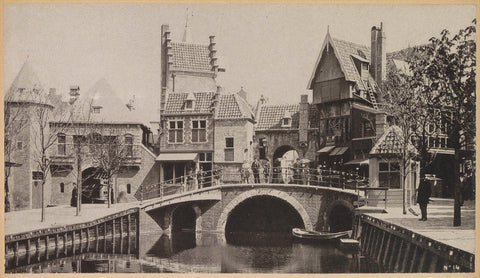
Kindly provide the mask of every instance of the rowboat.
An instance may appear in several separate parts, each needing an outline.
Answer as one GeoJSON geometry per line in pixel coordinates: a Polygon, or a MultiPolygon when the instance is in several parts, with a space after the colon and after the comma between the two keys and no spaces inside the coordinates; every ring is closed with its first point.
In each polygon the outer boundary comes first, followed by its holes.
{"type": "Polygon", "coordinates": [[[303,239],[322,240],[331,240],[344,237],[348,237],[351,233],[351,230],[347,231],[337,232],[333,233],[329,232],[307,231],[307,230],[297,228],[293,228],[292,231],[292,235],[297,238],[303,239]]]}

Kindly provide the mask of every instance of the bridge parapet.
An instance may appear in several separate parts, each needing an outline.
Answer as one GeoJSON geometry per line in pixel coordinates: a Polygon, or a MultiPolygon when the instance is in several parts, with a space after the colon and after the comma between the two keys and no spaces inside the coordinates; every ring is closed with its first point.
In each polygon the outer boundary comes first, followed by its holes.
{"type": "Polygon", "coordinates": [[[210,171],[204,171],[191,175],[182,176],[174,179],[154,184],[141,186],[135,194],[136,199],[141,201],[150,199],[161,198],[167,196],[180,194],[186,192],[196,191],[200,189],[215,186],[231,186],[240,185],[261,186],[264,184],[270,186],[280,185],[295,186],[313,186],[321,188],[335,188],[343,190],[356,190],[360,186],[364,186],[369,183],[366,178],[359,176],[354,173],[323,169],[280,167],[276,167],[264,172],[253,175],[248,168],[237,173],[238,177],[232,178],[232,173],[224,176],[221,169],[217,169],[210,171]],[[240,181],[242,182],[231,182],[232,180],[240,181]]]}

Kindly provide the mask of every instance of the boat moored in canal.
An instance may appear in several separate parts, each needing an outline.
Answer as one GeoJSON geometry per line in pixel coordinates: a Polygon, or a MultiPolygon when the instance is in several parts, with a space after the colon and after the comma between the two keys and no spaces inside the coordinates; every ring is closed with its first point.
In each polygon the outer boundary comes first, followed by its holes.
{"type": "Polygon", "coordinates": [[[338,232],[328,232],[310,231],[298,228],[293,228],[292,231],[292,235],[296,238],[306,240],[327,241],[341,238],[348,237],[350,236],[352,232],[351,230],[338,232]]]}

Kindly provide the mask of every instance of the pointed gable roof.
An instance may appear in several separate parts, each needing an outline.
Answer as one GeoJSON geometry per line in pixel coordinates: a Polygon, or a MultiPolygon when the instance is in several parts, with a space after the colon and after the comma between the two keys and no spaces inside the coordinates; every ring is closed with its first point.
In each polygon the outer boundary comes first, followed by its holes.
{"type": "MultiPolygon", "coordinates": [[[[369,154],[373,156],[384,155],[397,155],[402,153],[403,147],[403,133],[401,129],[397,126],[390,126],[379,139],[376,143],[371,150],[369,154]]],[[[415,147],[411,144],[409,144],[408,148],[410,152],[415,152],[415,147]]]]}
{"type": "Polygon", "coordinates": [[[246,119],[254,122],[254,115],[247,102],[238,94],[234,94],[220,95],[219,100],[218,112],[215,118],[221,120],[240,119],[246,119]]]}
{"type": "Polygon", "coordinates": [[[80,97],[74,104],[74,111],[78,114],[74,116],[74,121],[82,122],[87,120],[92,122],[99,123],[130,124],[141,124],[142,120],[140,116],[135,110],[131,110],[127,108],[126,102],[121,99],[106,79],[102,78],[95,83],[86,93],[80,93],[80,97]],[[96,107],[99,108],[99,113],[94,113],[92,109],[96,107]]]}
{"type": "Polygon", "coordinates": [[[173,55],[171,61],[173,62],[171,70],[180,70],[209,72],[214,70],[211,64],[209,45],[200,44],[172,42],[171,44],[172,48],[172,53],[173,55]]]}
{"type": "Polygon", "coordinates": [[[321,60],[325,47],[327,47],[327,44],[331,45],[336,56],[339,62],[341,69],[344,74],[347,81],[352,81],[357,83],[358,87],[362,90],[366,89],[360,76],[354,64],[353,57],[370,63],[370,55],[371,55],[369,47],[338,39],[331,37],[330,33],[327,33],[323,44],[310,79],[308,85],[307,89],[313,89],[313,85],[315,76],[321,60]]]}
{"type": "Polygon", "coordinates": [[[45,90],[38,77],[30,61],[26,60],[13,82],[5,96],[5,100],[9,102],[22,102],[37,103],[48,104],[47,97],[45,90]]]}

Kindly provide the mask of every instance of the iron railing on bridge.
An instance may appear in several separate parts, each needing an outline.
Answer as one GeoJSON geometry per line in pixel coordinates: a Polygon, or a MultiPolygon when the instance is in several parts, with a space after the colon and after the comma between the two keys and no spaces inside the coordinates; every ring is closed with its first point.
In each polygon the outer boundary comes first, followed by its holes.
{"type": "Polygon", "coordinates": [[[252,172],[251,169],[243,169],[240,171],[225,171],[220,168],[209,171],[200,171],[192,175],[181,176],[158,183],[147,185],[142,185],[137,192],[135,196],[138,200],[144,200],[168,196],[200,189],[207,187],[216,186],[226,184],[253,184],[257,183],[280,184],[292,184],[316,186],[341,188],[357,190],[357,188],[368,184],[368,179],[355,173],[326,169],[279,167],[274,167],[269,171],[260,171],[257,173],[252,172]]]}

